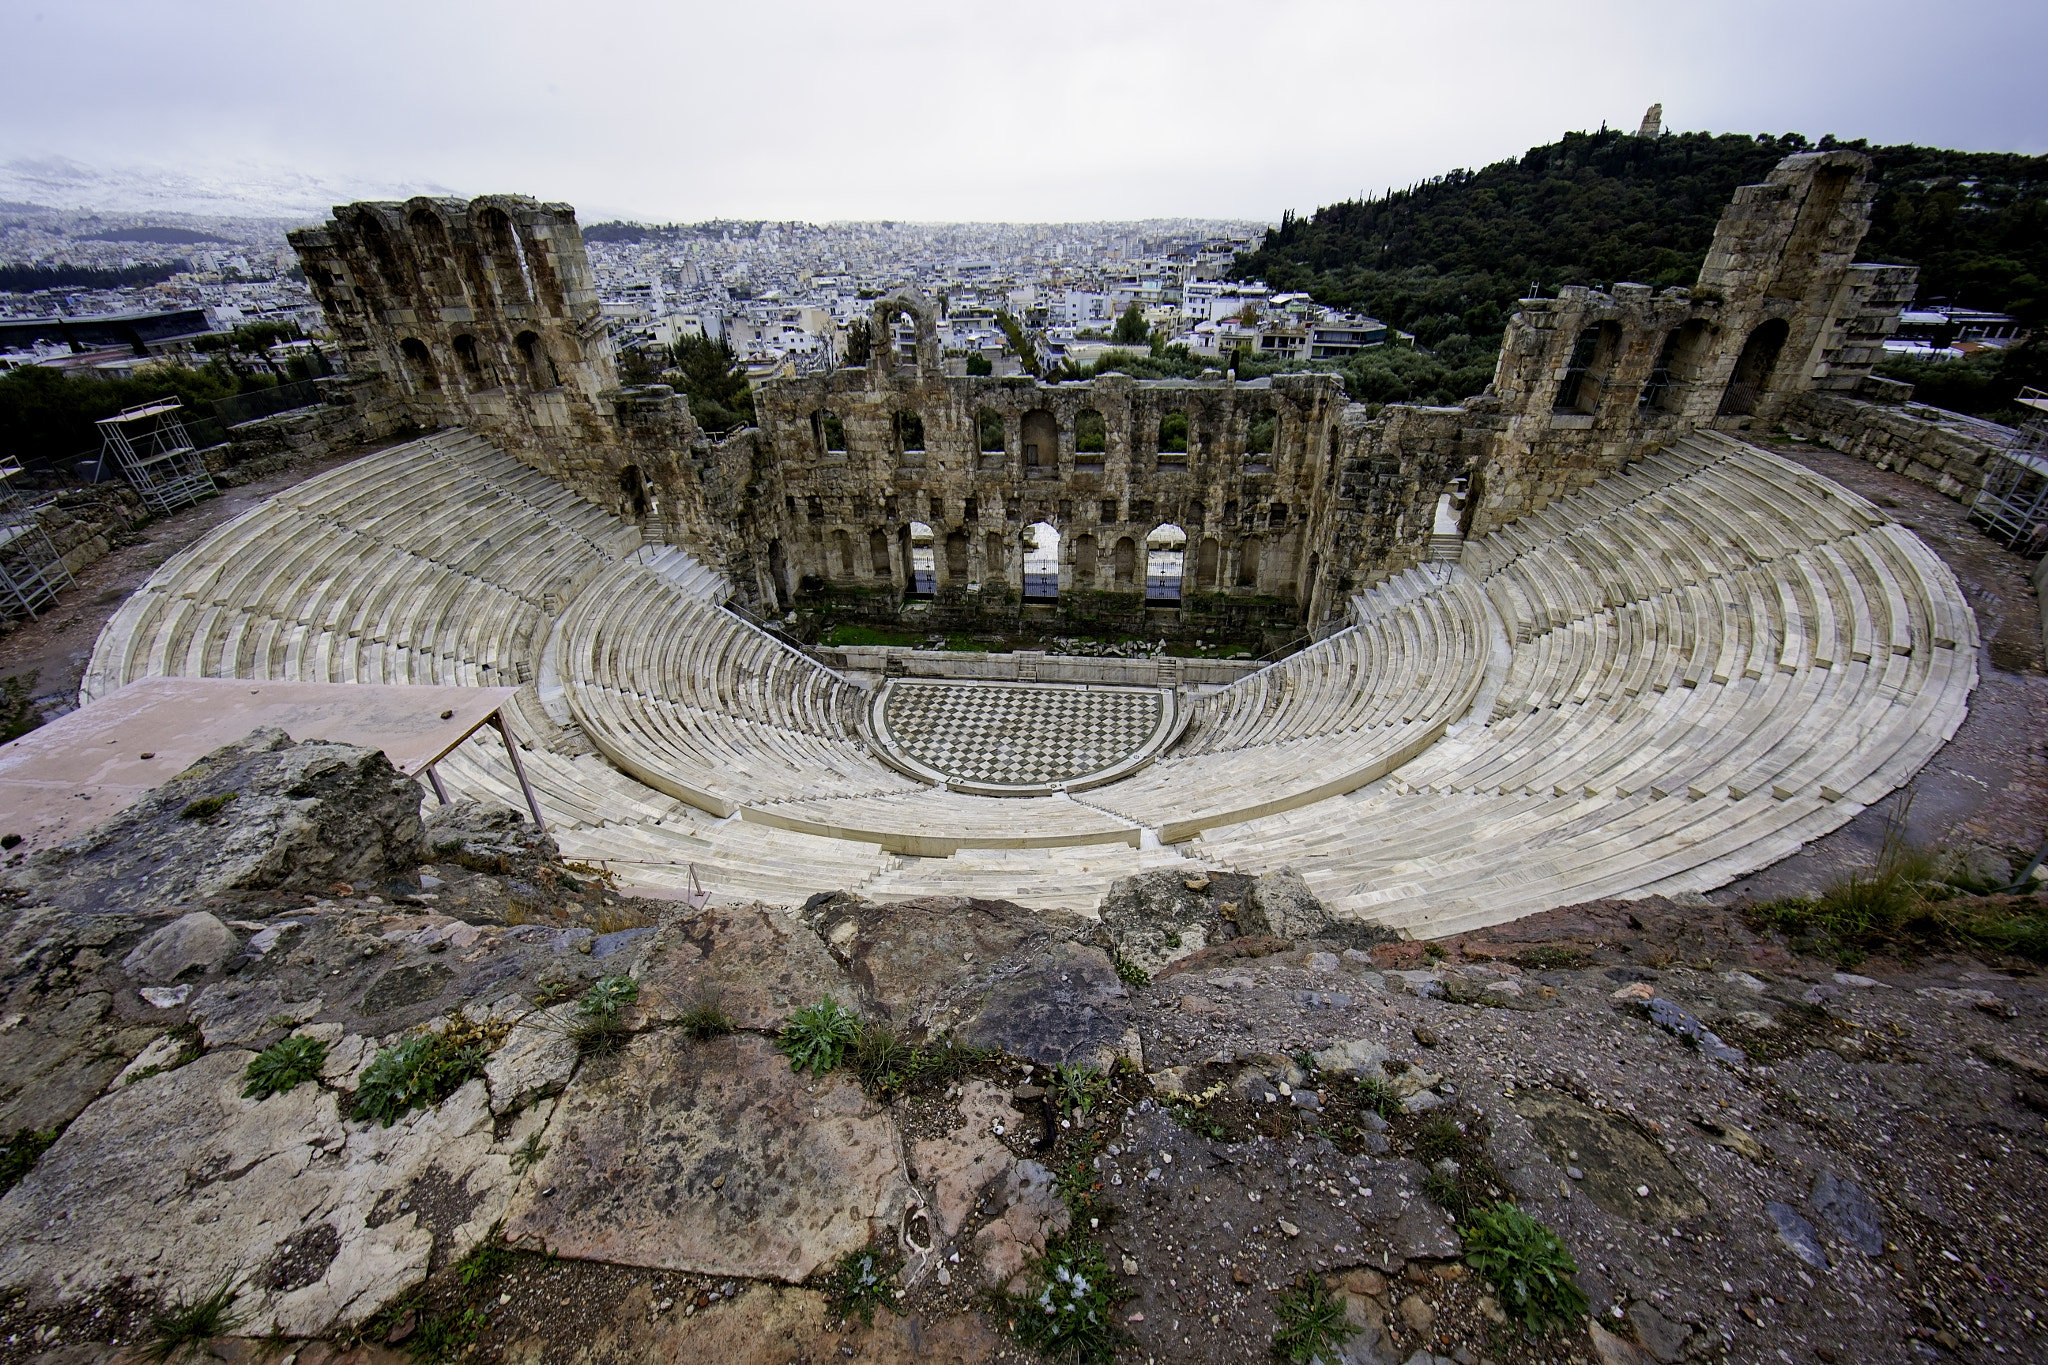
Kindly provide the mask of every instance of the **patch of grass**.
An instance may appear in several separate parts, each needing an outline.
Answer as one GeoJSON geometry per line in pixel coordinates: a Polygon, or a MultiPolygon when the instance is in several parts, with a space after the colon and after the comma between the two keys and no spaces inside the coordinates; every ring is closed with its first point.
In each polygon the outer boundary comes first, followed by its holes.
{"type": "Polygon", "coordinates": [[[1071,1236],[1053,1239],[1030,1270],[1031,1292],[1012,1299],[1014,1334],[1021,1343],[1055,1361],[1087,1365],[1112,1365],[1125,1334],[1115,1319],[1116,1304],[1128,1295],[1118,1286],[1099,1247],[1085,1239],[1071,1236]]]}
{"type": "Polygon", "coordinates": [[[1511,959],[1514,964],[1526,970],[1576,970],[1592,965],[1594,959],[1590,954],[1577,949],[1550,947],[1539,947],[1527,951],[1511,959]]]}
{"type": "Polygon", "coordinates": [[[510,1154],[509,1163],[514,1174],[523,1176],[541,1161],[550,1149],[549,1145],[541,1141],[541,1133],[537,1128],[510,1154]]]}
{"type": "Polygon", "coordinates": [[[1134,962],[1119,952],[1113,952],[1112,957],[1113,967],[1119,979],[1129,986],[1142,988],[1149,985],[1151,981],[1150,975],[1134,962]]]}
{"type": "Polygon", "coordinates": [[[231,791],[193,800],[180,811],[179,818],[187,820],[202,820],[214,817],[238,796],[238,792],[231,791]]]}
{"type": "Polygon", "coordinates": [[[1303,1273],[1291,1289],[1282,1293],[1275,1310],[1279,1323],[1271,1344],[1275,1356],[1294,1365],[1306,1365],[1315,1360],[1337,1361],[1343,1343],[1357,1331],[1346,1324],[1343,1300],[1330,1292],[1319,1276],[1303,1273]]]}
{"type": "Polygon", "coordinates": [[[181,1295],[164,1311],[152,1317],[149,1339],[142,1349],[140,1357],[156,1365],[163,1365],[186,1354],[208,1340],[231,1334],[242,1324],[243,1317],[233,1306],[242,1291],[231,1272],[188,1301],[181,1295]]]}
{"type": "Polygon", "coordinates": [[[486,1234],[454,1267],[455,1274],[465,1289],[472,1289],[495,1280],[511,1267],[515,1258],[503,1239],[503,1219],[498,1219],[486,1234]]]}
{"type": "Polygon", "coordinates": [[[488,1050],[479,1042],[466,1042],[452,1028],[445,1034],[422,1034],[380,1051],[364,1073],[354,1097],[353,1116],[388,1127],[411,1109],[434,1106],[483,1070],[488,1050]]]}
{"type": "Polygon", "coordinates": [[[1455,1173],[1442,1170],[1431,1170],[1425,1177],[1423,1184],[1424,1193],[1456,1221],[1466,1219],[1472,1211],[1473,1204],[1463,1184],[1455,1173]]]}
{"type": "Polygon", "coordinates": [[[1466,1137],[1453,1119],[1439,1113],[1429,1118],[1411,1140],[1415,1156],[1427,1165],[1447,1158],[1456,1158],[1462,1154],[1466,1144],[1466,1137]]]}
{"type": "Polygon", "coordinates": [[[0,1139],[0,1195],[11,1189],[28,1173],[39,1158],[59,1137],[61,1129],[55,1128],[40,1130],[22,1128],[0,1139]]]}
{"type": "Polygon", "coordinates": [[[696,1041],[704,1041],[733,1032],[735,1023],[722,1007],[721,995],[716,987],[707,983],[697,993],[692,1005],[677,1019],[678,1027],[696,1041]]]}
{"type": "Polygon", "coordinates": [[[1054,1167],[1055,1188],[1065,1203],[1077,1226],[1095,1211],[1095,1194],[1103,1184],[1086,1157],[1076,1156],[1054,1167]]]}
{"type": "Polygon", "coordinates": [[[486,1316],[477,1307],[469,1307],[447,1315],[422,1315],[415,1331],[403,1344],[410,1357],[421,1365],[438,1365],[461,1357],[481,1334],[487,1324],[486,1316]]]}
{"type": "Polygon", "coordinates": [[[1504,1200],[1476,1213],[1460,1230],[1465,1242],[1467,1263],[1493,1286],[1500,1306],[1533,1333],[1540,1334],[1554,1327],[1574,1324],[1587,1313],[1587,1300],[1573,1280],[1579,1268],[1552,1230],[1504,1200]]]}
{"type": "Polygon", "coordinates": [[[1402,1101],[1387,1081],[1375,1076],[1361,1076],[1356,1083],[1356,1093],[1360,1106],[1386,1120],[1391,1121],[1404,1113],[1402,1101]]]}
{"type": "Polygon", "coordinates": [[[327,1044],[311,1037],[291,1036],[271,1045],[255,1056],[245,1070],[243,1097],[259,1100],[290,1091],[303,1082],[318,1079],[328,1052],[327,1044]]]}
{"type": "Polygon", "coordinates": [[[630,1034],[620,1017],[624,1007],[637,999],[640,985],[629,976],[615,975],[599,979],[579,998],[570,1034],[581,1056],[609,1055],[624,1045],[630,1034]]]}
{"type": "Polygon", "coordinates": [[[809,1070],[815,1076],[822,1076],[840,1064],[848,1047],[855,1042],[860,1032],[860,1019],[827,995],[819,1004],[794,1011],[788,1018],[778,1037],[777,1046],[790,1060],[794,1071],[809,1070]]]}
{"type": "Polygon", "coordinates": [[[1060,1117],[1071,1117],[1076,1109],[1084,1116],[1092,1112],[1097,1103],[1108,1096],[1110,1088],[1109,1078],[1097,1068],[1080,1064],[1064,1064],[1055,1067],[1047,1078],[1048,1095],[1060,1117]]]}
{"type": "Polygon", "coordinates": [[[918,1059],[916,1049],[905,1043],[890,1024],[877,1021],[860,1024],[846,1049],[845,1060],[865,1090],[879,1097],[885,1097],[900,1091],[912,1076],[918,1059]]]}
{"type": "Polygon", "coordinates": [[[864,1325],[872,1325],[875,1307],[888,1304],[893,1297],[892,1283],[901,1265],[900,1258],[873,1248],[848,1252],[839,1258],[818,1284],[825,1296],[828,1315],[833,1318],[846,1319],[858,1316],[864,1325]]]}

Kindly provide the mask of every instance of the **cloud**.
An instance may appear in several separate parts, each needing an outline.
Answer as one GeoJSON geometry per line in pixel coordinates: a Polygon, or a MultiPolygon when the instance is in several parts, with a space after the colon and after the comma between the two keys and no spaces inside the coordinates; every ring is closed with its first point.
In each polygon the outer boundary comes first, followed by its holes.
{"type": "MultiPolygon", "coordinates": [[[[23,163],[110,168],[215,198],[243,186],[272,208],[322,206],[341,189],[375,195],[443,185],[463,194],[506,190],[577,203],[585,216],[1060,220],[1211,215],[1261,218],[1510,156],[1572,128],[1633,124],[1653,100],[1680,129],[1824,133],[1995,150],[2048,151],[2048,97],[2025,63],[2048,39],[2048,8],[2004,2],[1942,9],[1894,0],[1792,4],[1731,0],[1709,7],[1461,2],[1040,0],[1032,5],[781,0],[778,4],[368,0],[322,9],[220,0],[201,9],[131,0],[7,3],[0,7],[0,41],[13,56],[0,140],[23,163]]],[[[114,173],[49,172],[53,186],[114,173]]]]}

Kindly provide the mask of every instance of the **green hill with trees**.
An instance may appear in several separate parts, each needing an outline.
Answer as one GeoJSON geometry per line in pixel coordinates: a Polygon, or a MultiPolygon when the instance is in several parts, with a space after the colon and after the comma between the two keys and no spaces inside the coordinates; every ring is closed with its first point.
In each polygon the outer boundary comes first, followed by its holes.
{"type": "MultiPolygon", "coordinates": [[[[1306,291],[1325,304],[1361,309],[1415,335],[1419,350],[1379,347],[1345,366],[1351,391],[1358,400],[1448,402],[1479,391],[1490,378],[1502,330],[1518,298],[1570,284],[1605,286],[1629,280],[1660,286],[1691,283],[1708,249],[1719,216],[1736,186],[1761,181],[1782,156],[1841,146],[1864,151],[1875,161],[1880,190],[1860,259],[1918,264],[1921,299],[2012,313],[2036,327],[2048,318],[2048,157],[1954,151],[1786,136],[1686,133],[1647,138],[1605,129],[1576,134],[1476,171],[1459,170],[1375,199],[1326,205],[1305,218],[1288,213],[1253,251],[1238,256],[1235,277],[1263,279],[1279,291],[1306,291]]],[[[2000,411],[2020,382],[2040,383],[2037,345],[1968,364],[1971,382],[1947,384],[1972,411],[2000,411]]]]}

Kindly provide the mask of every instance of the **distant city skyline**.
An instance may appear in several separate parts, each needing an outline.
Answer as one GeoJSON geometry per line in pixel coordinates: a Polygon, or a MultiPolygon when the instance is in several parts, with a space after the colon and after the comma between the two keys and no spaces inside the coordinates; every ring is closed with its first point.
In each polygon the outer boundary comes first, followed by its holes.
{"type": "Polygon", "coordinates": [[[2037,154],[2048,150],[2048,95],[2027,65],[2048,39],[2042,6],[1995,2],[1945,10],[1890,0],[1782,5],[1743,0],[1687,11],[1602,2],[1538,7],[1485,2],[1431,6],[1279,0],[1263,5],[1050,0],[1025,12],[911,0],[855,6],[798,0],[777,8],[594,1],[570,11],[520,0],[403,5],[366,0],[337,15],[225,0],[200,8],[111,0],[0,0],[11,92],[0,114],[0,198],[78,207],[313,216],[341,198],[512,191],[575,204],[582,219],[1056,222],[1182,218],[1260,220],[1510,157],[1572,129],[1633,128],[1648,104],[1662,102],[1667,129],[1841,137],[2037,154]]]}

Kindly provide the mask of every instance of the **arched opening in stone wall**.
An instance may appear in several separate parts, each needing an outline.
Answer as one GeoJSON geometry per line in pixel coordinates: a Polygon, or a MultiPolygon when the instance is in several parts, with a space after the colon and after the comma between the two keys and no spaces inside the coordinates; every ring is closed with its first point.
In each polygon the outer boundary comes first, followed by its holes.
{"type": "Polygon", "coordinates": [[[820,409],[812,413],[811,420],[814,444],[821,454],[844,454],[846,450],[844,426],[839,416],[828,409],[820,409]]]}
{"type": "Polygon", "coordinates": [[[989,408],[979,408],[975,415],[978,450],[983,453],[1004,453],[1006,449],[1006,435],[1004,418],[1001,413],[989,408]]]}
{"type": "Polygon", "coordinates": [[[1583,328],[1576,339],[1553,404],[1555,412],[1588,415],[1596,412],[1608,374],[1619,354],[1622,337],[1621,327],[1615,322],[1601,322],[1583,328]]]}
{"type": "Polygon", "coordinates": [[[1206,537],[1201,543],[1197,557],[1197,586],[1203,590],[1215,590],[1219,585],[1219,574],[1221,558],[1221,545],[1215,537],[1206,537]]]}
{"type": "Polygon", "coordinates": [[[790,608],[791,592],[785,553],[782,541],[778,538],[771,540],[768,549],[768,563],[771,585],[778,611],[787,612],[790,608]]]}
{"type": "Polygon", "coordinates": [[[844,529],[834,529],[829,538],[829,557],[828,570],[834,579],[851,579],[857,574],[851,538],[844,529]]]}
{"type": "Polygon", "coordinates": [[[506,304],[524,304],[530,301],[531,291],[525,273],[523,259],[511,220],[500,208],[486,207],[475,217],[479,242],[488,260],[501,301],[506,304]]]}
{"type": "Polygon", "coordinates": [[[1278,423],[1276,413],[1269,407],[1255,409],[1248,417],[1244,471],[1249,474],[1268,473],[1272,470],[1278,423]]]}
{"type": "Polygon", "coordinates": [[[1136,542],[1128,535],[1118,539],[1114,547],[1112,561],[1114,588],[1119,591],[1134,591],[1137,585],[1136,581],[1138,558],[1136,542]]]}
{"type": "Polygon", "coordinates": [[[1148,601],[1178,604],[1182,594],[1187,536],[1178,524],[1164,523],[1149,532],[1146,539],[1146,569],[1145,594],[1148,601]]]}
{"type": "Polygon", "coordinates": [[[464,306],[469,302],[458,278],[453,274],[452,249],[445,225],[437,214],[425,209],[416,209],[408,216],[408,225],[414,237],[415,255],[421,265],[421,277],[444,306],[464,306]]]}
{"type": "Polygon", "coordinates": [[[1021,426],[1021,439],[1024,470],[1026,478],[1054,478],[1058,471],[1058,425],[1053,413],[1043,409],[1034,409],[1024,414],[1021,426]]]}
{"type": "Polygon", "coordinates": [[[1075,420],[1075,469],[1077,473],[1098,473],[1102,470],[1107,446],[1107,425],[1103,413],[1092,407],[1079,410],[1075,420]]]}
{"type": "Polygon", "coordinates": [[[432,390],[440,389],[438,375],[429,351],[425,344],[417,338],[407,337],[400,341],[400,351],[403,364],[408,376],[417,387],[432,390]]]}
{"type": "Polygon", "coordinates": [[[1649,383],[1645,386],[1644,406],[1660,411],[1677,413],[1685,410],[1688,400],[1713,349],[1714,325],[1703,319],[1691,319],[1667,336],[1649,383]]]}
{"type": "Polygon", "coordinates": [[[1784,319],[1770,319],[1752,331],[1746,342],[1725,390],[1718,414],[1724,416],[1744,416],[1754,414],[1760,397],[1766,390],[1789,333],[1789,325],[1784,319]]]}
{"type": "Polygon", "coordinates": [[[1051,600],[1059,595],[1060,533],[1051,523],[1040,521],[1027,526],[1023,533],[1023,592],[1026,600],[1051,600]]]}
{"type": "Polygon", "coordinates": [[[515,336],[515,349],[529,385],[536,388],[550,388],[558,386],[559,378],[550,355],[537,333],[528,329],[515,336]]]}
{"type": "Polygon", "coordinates": [[[408,300],[412,293],[412,274],[399,261],[395,247],[381,221],[367,212],[356,220],[360,236],[387,291],[397,300],[408,300]]]}
{"type": "Polygon", "coordinates": [[[626,514],[635,519],[644,518],[650,510],[650,500],[648,488],[641,469],[636,465],[626,465],[619,472],[619,483],[626,514]]]}
{"type": "Polygon", "coordinates": [[[871,531],[869,538],[869,559],[871,576],[887,579],[891,574],[890,555],[888,537],[882,529],[878,528],[871,531]]]}
{"type": "Polygon", "coordinates": [[[988,532],[984,541],[984,572],[987,579],[998,582],[1006,582],[1007,564],[1006,541],[1002,532],[988,532]]]}
{"type": "Polygon", "coordinates": [[[1076,536],[1074,554],[1074,576],[1075,586],[1080,589],[1094,589],[1097,585],[1098,555],[1096,538],[1090,533],[1076,536]]]}
{"type": "Polygon", "coordinates": [[[1159,422],[1157,437],[1158,465],[1164,468],[1186,468],[1189,447],[1189,417],[1186,412],[1177,410],[1163,413],[1159,422]]]}
{"type": "Polygon", "coordinates": [[[931,598],[936,592],[936,559],[934,534],[930,525],[913,520],[905,530],[904,539],[908,553],[906,557],[909,577],[906,595],[931,598]]]}
{"type": "Polygon", "coordinates": [[[483,386],[487,381],[486,369],[476,336],[464,333],[455,337],[453,344],[455,352],[465,374],[474,386],[483,386]]]}
{"type": "Polygon", "coordinates": [[[1329,487],[1335,486],[1341,463],[1341,434],[1335,426],[1329,430],[1325,478],[1325,485],[1329,487]]]}
{"type": "Polygon", "coordinates": [[[948,533],[945,540],[945,549],[949,580],[958,583],[967,582],[969,572],[969,554],[968,535],[962,530],[955,530],[948,533]]]}
{"type": "Polygon", "coordinates": [[[905,458],[904,462],[908,464],[921,463],[925,448],[925,431],[921,415],[912,410],[899,410],[893,416],[894,431],[899,451],[905,458]]]}

